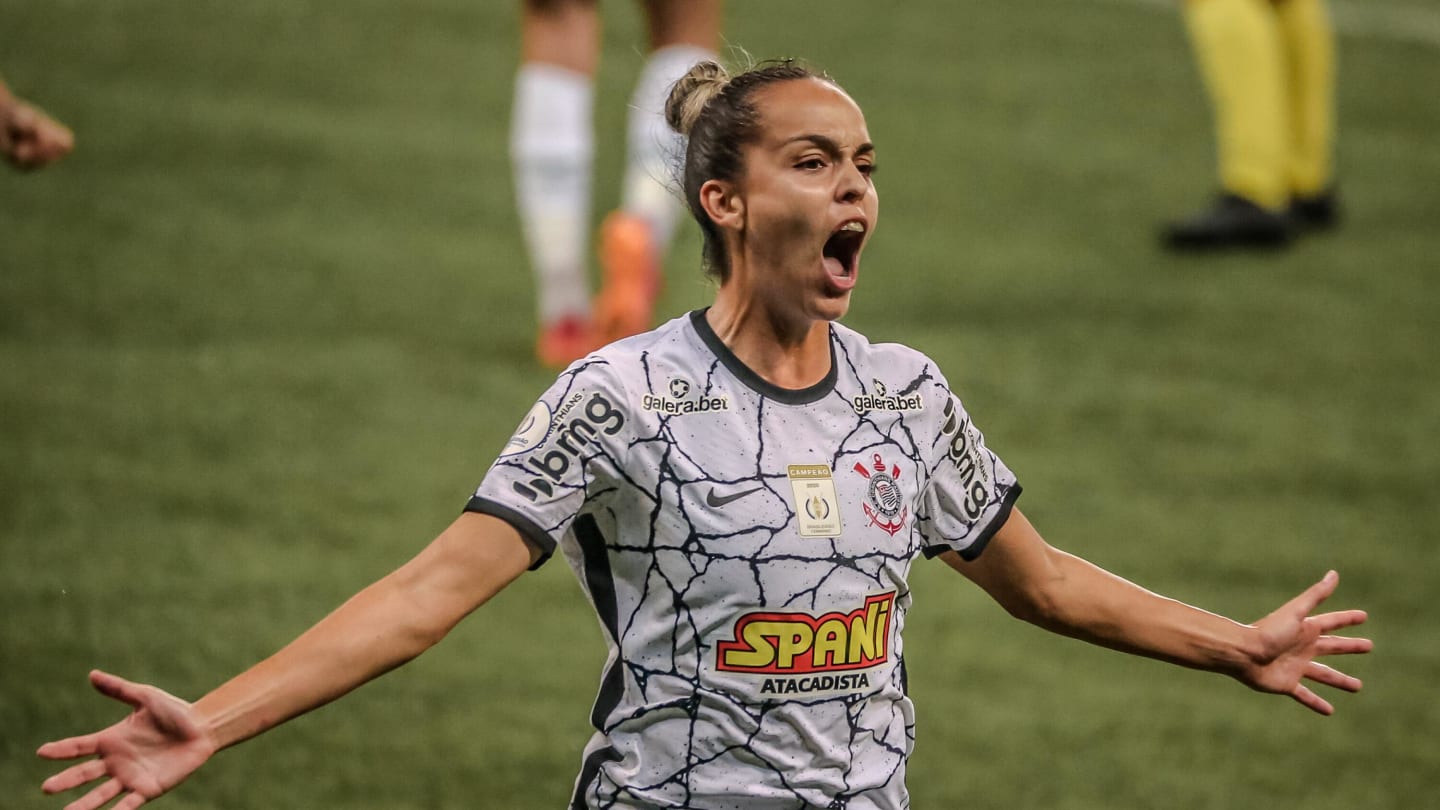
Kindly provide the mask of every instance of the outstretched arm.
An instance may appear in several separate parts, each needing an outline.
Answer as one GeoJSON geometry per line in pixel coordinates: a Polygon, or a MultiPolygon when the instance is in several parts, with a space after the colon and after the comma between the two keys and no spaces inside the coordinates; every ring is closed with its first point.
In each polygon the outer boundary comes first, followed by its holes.
{"type": "Polygon", "coordinates": [[[52,759],[93,758],[55,774],[42,785],[47,793],[61,792],[105,776],[110,777],[69,807],[73,810],[92,810],[125,793],[115,810],[131,810],[175,787],[216,752],[320,706],[410,660],[438,642],[456,624],[526,570],[536,554],[510,525],[492,516],[465,513],[410,562],[358,593],[291,643],[191,705],[156,688],[93,671],[90,679],[99,692],[130,704],[135,710],[122,721],[100,732],[44,744],[38,755],[52,759]]]}
{"type": "Polygon", "coordinates": [[[1360,690],[1361,681],[1316,661],[1319,656],[1370,652],[1371,640],[1331,635],[1334,631],[1366,621],[1365,611],[1351,610],[1311,615],[1335,589],[1339,577],[1334,571],[1254,625],[1242,624],[1145,590],[1078,557],[1049,546],[1017,508],[977,560],[967,562],[951,551],[944,556],[949,565],[981,586],[1011,614],[1049,630],[1111,648],[1195,668],[1227,674],[1258,691],[1286,694],[1318,713],[1330,715],[1334,707],[1304,684],[1306,679],[1352,692],[1360,690]]]}

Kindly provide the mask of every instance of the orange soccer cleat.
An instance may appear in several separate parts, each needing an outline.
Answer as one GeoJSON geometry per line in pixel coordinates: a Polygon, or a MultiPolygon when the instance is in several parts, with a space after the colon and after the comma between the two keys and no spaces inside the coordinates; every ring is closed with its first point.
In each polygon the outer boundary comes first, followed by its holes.
{"type": "Polygon", "coordinates": [[[605,219],[601,231],[600,258],[603,270],[602,287],[594,305],[593,318],[597,336],[606,343],[649,330],[655,303],[662,285],[660,259],[651,228],[642,218],[616,210],[605,219]]]}
{"type": "Polygon", "coordinates": [[[560,370],[599,347],[600,342],[593,328],[581,316],[567,316],[542,326],[536,342],[536,355],[541,364],[551,369],[560,370]]]}

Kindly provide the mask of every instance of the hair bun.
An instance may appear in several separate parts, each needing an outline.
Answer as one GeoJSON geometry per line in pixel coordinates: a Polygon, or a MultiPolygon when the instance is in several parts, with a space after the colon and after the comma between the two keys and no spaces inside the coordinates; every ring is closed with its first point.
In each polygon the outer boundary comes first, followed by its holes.
{"type": "Polygon", "coordinates": [[[665,118],[670,127],[682,135],[689,136],[707,104],[724,90],[731,78],[723,66],[713,61],[704,61],[695,65],[672,86],[665,108],[665,118]]]}

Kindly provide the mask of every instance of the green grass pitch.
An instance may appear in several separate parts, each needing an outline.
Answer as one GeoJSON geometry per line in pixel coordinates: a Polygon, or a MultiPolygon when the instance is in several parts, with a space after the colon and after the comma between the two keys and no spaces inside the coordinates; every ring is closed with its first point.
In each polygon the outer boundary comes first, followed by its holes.
{"type": "MultiPolygon", "coordinates": [[[[1343,574],[1335,605],[1368,607],[1377,652],[1342,664],[1368,682],[1328,720],[1218,678],[1090,648],[1018,624],[945,567],[919,561],[907,647],[920,730],[909,778],[916,808],[1418,809],[1440,795],[1440,608],[1440,370],[1440,149],[1440,23],[1433,5],[1403,0],[1342,5],[1339,162],[1348,214],[1344,228],[1277,256],[1174,259],[1155,248],[1155,225],[1200,203],[1214,188],[1208,115],[1176,10],[1146,2],[730,2],[726,37],[756,57],[801,55],[829,69],[865,107],[879,152],[882,215],[848,322],[877,339],[907,341],[936,357],[1027,490],[1021,504],[1048,539],[1159,591],[1244,620],[1257,618],[1334,566],[1343,574]]],[[[0,177],[0,805],[27,810],[63,806],[38,790],[53,767],[32,756],[43,740],[92,730],[123,715],[84,684],[96,666],[193,698],[288,640],[361,586],[408,558],[451,519],[549,376],[532,363],[532,291],[514,215],[506,146],[518,2],[392,2],[0,0],[0,74],[77,131],[77,152],[46,172],[0,177]]],[[[159,806],[169,808],[561,808],[577,769],[603,653],[599,632],[564,564],[525,577],[417,663],[274,733],[225,753],[159,806]]],[[[637,5],[611,0],[598,104],[597,218],[615,202],[625,98],[641,62],[637,5]]],[[[705,303],[693,226],[680,237],[669,260],[666,314],[705,303]]]]}

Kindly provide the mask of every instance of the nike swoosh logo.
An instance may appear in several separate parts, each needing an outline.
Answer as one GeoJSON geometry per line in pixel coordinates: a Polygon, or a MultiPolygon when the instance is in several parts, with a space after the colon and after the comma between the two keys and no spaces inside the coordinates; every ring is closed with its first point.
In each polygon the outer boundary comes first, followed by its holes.
{"type": "Polygon", "coordinates": [[[713,508],[718,508],[759,491],[764,487],[757,487],[726,496],[717,496],[713,486],[707,494],[706,499],[707,505],[713,508]]]}

